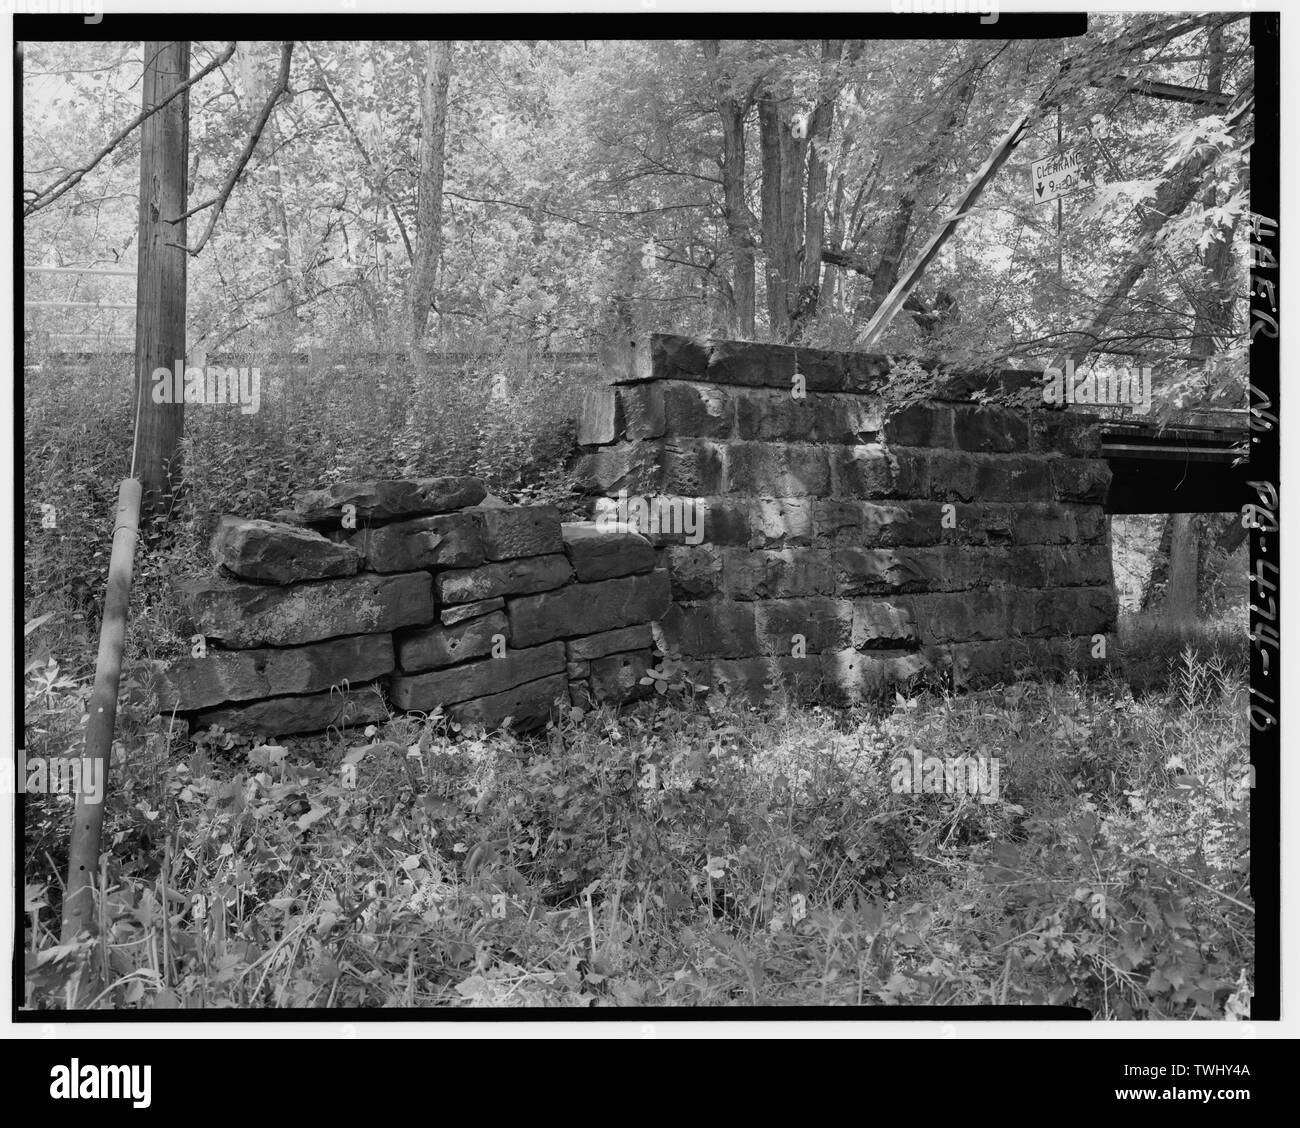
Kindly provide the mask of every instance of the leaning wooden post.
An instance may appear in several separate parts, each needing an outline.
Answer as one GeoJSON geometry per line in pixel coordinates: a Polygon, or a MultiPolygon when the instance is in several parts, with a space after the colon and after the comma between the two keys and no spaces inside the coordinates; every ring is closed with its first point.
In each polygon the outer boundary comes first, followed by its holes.
{"type": "Polygon", "coordinates": [[[881,336],[899,310],[931,261],[977,200],[985,187],[1009,157],[1031,119],[1031,111],[1020,116],[1010,130],[996,145],[989,157],[968,184],[949,215],[899,279],[855,342],[855,348],[868,351],[881,336]]]}
{"type": "Polygon", "coordinates": [[[111,557],[100,634],[95,680],[89,707],[73,826],[70,838],[68,875],[63,905],[62,940],[68,944],[93,923],[96,902],[94,876],[99,870],[100,840],[120,677],[141,499],[141,482],[129,477],[120,484],[114,524],[111,557]],[[97,783],[97,794],[87,795],[89,781],[97,783]]]}

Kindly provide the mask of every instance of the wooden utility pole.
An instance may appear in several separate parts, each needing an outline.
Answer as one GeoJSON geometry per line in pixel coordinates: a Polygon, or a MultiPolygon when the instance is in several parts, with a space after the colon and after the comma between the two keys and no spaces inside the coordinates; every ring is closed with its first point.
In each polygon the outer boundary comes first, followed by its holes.
{"type": "MultiPolygon", "coordinates": [[[[184,425],[184,402],[154,403],[154,369],[184,367],[186,351],[187,220],[187,190],[189,96],[188,90],[148,117],[141,126],[141,144],[137,274],[135,382],[136,451],[132,473],[142,483],[144,512],[158,518],[170,512],[174,487],[179,483],[179,447],[184,425]]],[[[145,41],[142,104],[146,111],[159,104],[189,77],[190,41],[145,41]]]]}

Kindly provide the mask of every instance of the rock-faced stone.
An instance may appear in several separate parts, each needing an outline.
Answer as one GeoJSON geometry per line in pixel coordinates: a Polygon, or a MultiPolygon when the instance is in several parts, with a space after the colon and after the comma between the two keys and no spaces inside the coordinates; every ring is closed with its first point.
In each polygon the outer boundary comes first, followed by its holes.
{"type": "Polygon", "coordinates": [[[569,582],[574,576],[566,556],[558,554],[512,560],[487,564],[472,569],[447,571],[436,577],[440,605],[473,602],[500,596],[534,593],[559,587],[569,582]]]}
{"type": "Polygon", "coordinates": [[[641,408],[633,401],[628,404],[627,437],[632,438],[661,435],[721,439],[730,439],[734,428],[735,402],[731,389],[672,381],[661,381],[650,386],[658,390],[657,405],[653,399],[647,407],[641,408]]]}
{"type": "Polygon", "coordinates": [[[849,646],[853,621],[853,605],[848,601],[829,598],[767,599],[756,605],[756,622],[760,641],[766,653],[780,657],[793,656],[800,648],[804,654],[819,654],[825,651],[842,649],[849,646]]]}
{"type": "Polygon", "coordinates": [[[497,612],[450,627],[439,625],[400,636],[396,639],[398,663],[403,671],[410,672],[437,669],[489,654],[498,639],[504,642],[508,637],[508,624],[505,612],[497,612]]]}
{"type": "Polygon", "coordinates": [[[723,580],[723,560],[721,550],[710,544],[695,545],[674,545],[665,549],[665,563],[671,578],[673,598],[677,600],[696,600],[707,599],[721,593],[723,580]]]}
{"type": "Polygon", "coordinates": [[[888,416],[884,424],[884,441],[892,445],[938,447],[948,449],[953,446],[953,409],[950,405],[923,401],[910,404],[888,416]]]}
{"type": "Polygon", "coordinates": [[[813,444],[750,442],[735,442],[727,448],[726,492],[733,494],[787,498],[827,496],[831,490],[830,458],[824,446],[813,444]]]}
{"type": "Polygon", "coordinates": [[[566,643],[569,661],[580,661],[604,657],[612,653],[650,648],[653,644],[653,631],[647,623],[615,629],[588,636],[571,639],[566,643]]]}
{"type": "Polygon", "coordinates": [[[389,714],[377,686],[353,686],[345,693],[331,691],[307,695],[286,696],[242,704],[229,705],[199,713],[191,722],[191,732],[217,725],[228,731],[242,734],[279,736],[295,733],[322,731],[332,727],[356,726],[388,720],[389,714]]]}
{"type": "Polygon", "coordinates": [[[460,475],[410,480],[365,480],[340,483],[319,489],[305,491],[296,496],[294,507],[305,519],[314,523],[340,520],[345,505],[353,505],[358,522],[364,519],[375,521],[443,513],[478,504],[486,495],[485,485],[478,479],[460,475]]]}
{"type": "Polygon", "coordinates": [[[242,519],[236,516],[226,515],[221,517],[211,542],[212,552],[217,562],[242,579],[283,585],[302,581],[354,575],[361,565],[361,555],[346,545],[338,544],[310,529],[281,522],[242,519]]]}
{"type": "Polygon", "coordinates": [[[920,642],[922,637],[908,607],[898,603],[887,603],[882,601],[858,599],[852,602],[852,627],[850,643],[854,650],[877,649],[897,649],[910,647],[920,642]]]}
{"type": "Polygon", "coordinates": [[[560,514],[553,505],[469,509],[462,514],[476,519],[481,524],[483,548],[488,562],[552,554],[563,550],[560,528],[560,514]]]}
{"type": "Polygon", "coordinates": [[[567,697],[567,679],[564,673],[558,673],[519,685],[498,693],[451,705],[446,710],[447,714],[456,721],[481,725],[490,730],[502,725],[509,719],[511,729],[521,731],[539,727],[547,721],[557,700],[564,701],[567,697]]]}
{"type": "Polygon", "coordinates": [[[282,587],[238,583],[219,576],[184,581],[176,586],[198,633],[234,649],[296,645],[339,636],[386,633],[405,626],[426,625],[434,619],[430,574],[423,572],[382,575],[360,574],[354,577],[318,581],[282,587]]]}
{"type": "Polygon", "coordinates": [[[588,582],[612,578],[651,570],[655,563],[654,547],[631,526],[604,522],[574,522],[561,525],[564,549],[579,581],[588,582]]]}
{"type": "Polygon", "coordinates": [[[556,590],[510,600],[508,607],[513,645],[529,646],[551,639],[588,635],[619,627],[635,625],[659,619],[671,604],[670,584],[667,572],[657,571],[584,584],[575,584],[556,590]]]}
{"type": "Polygon", "coordinates": [[[762,650],[757,631],[755,604],[729,601],[701,603],[675,603],[664,613],[661,624],[668,650],[692,658],[741,658],[759,656],[762,650]]]}
{"type": "Polygon", "coordinates": [[[348,543],[364,555],[366,569],[386,573],[427,569],[466,568],[483,563],[485,558],[479,523],[472,510],[465,513],[448,514],[363,528],[348,537],[348,543]]]}
{"type": "MultiPolygon", "coordinates": [[[[891,450],[880,444],[861,444],[852,446],[830,448],[829,458],[830,476],[830,488],[814,492],[815,497],[858,498],[877,498],[889,496],[895,489],[895,478],[905,453],[891,450]]],[[[908,496],[924,496],[918,491],[902,490],[908,496]]]]}
{"type": "Polygon", "coordinates": [[[391,672],[394,666],[392,635],[386,634],[352,636],[292,648],[227,651],[211,649],[204,658],[187,657],[171,663],[158,683],[159,709],[167,714],[174,710],[185,713],[228,702],[325,691],[335,685],[360,685],[391,672]]]}
{"type": "Polygon", "coordinates": [[[590,451],[581,457],[575,469],[575,485],[584,492],[590,494],[614,494],[622,490],[629,494],[646,495],[660,492],[663,480],[663,440],[649,441],[625,441],[590,451]]]}
{"type": "Polygon", "coordinates": [[[812,548],[789,548],[777,550],[760,550],[724,549],[723,578],[723,593],[728,599],[741,600],[782,599],[834,594],[835,588],[835,575],[830,552],[812,548]]]}
{"type": "Polygon", "coordinates": [[[965,451],[1010,453],[1029,450],[1029,427],[1026,412],[1003,408],[962,404],[953,406],[955,447],[965,451]]]}
{"type": "Polygon", "coordinates": [[[566,660],[564,643],[556,642],[540,646],[508,651],[500,658],[486,658],[442,670],[408,675],[394,675],[389,683],[393,704],[402,709],[429,712],[440,705],[445,706],[476,698],[498,694],[519,685],[557,673],[563,674],[566,660]]]}
{"type": "Polygon", "coordinates": [[[585,392],[578,420],[577,442],[582,446],[605,445],[612,443],[617,438],[616,421],[617,404],[614,390],[610,388],[592,388],[585,392]]]}

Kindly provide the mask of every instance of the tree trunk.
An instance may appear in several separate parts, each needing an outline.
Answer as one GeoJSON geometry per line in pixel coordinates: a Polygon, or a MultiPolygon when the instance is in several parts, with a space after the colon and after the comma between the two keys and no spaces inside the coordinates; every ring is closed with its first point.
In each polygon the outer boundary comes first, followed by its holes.
{"type": "MultiPolygon", "coordinates": [[[[750,212],[746,201],[745,148],[745,120],[752,102],[737,98],[731,93],[728,77],[719,71],[716,78],[718,112],[721,120],[723,149],[721,165],[724,200],[724,218],[728,233],[728,251],[732,272],[727,321],[730,336],[750,339],[755,335],[755,269],[754,240],[750,225],[750,212]]],[[[720,57],[720,40],[704,40],[704,49],[707,57],[716,65],[720,57]]]]}
{"type": "Polygon", "coordinates": [[[774,91],[767,91],[758,100],[762,178],[761,199],[766,301],[770,334],[778,341],[787,341],[790,335],[790,317],[788,294],[797,274],[787,252],[787,225],[784,205],[790,136],[787,109],[789,102],[774,91]]]}
{"type": "Polygon", "coordinates": [[[445,163],[447,100],[453,48],[452,41],[429,41],[427,62],[422,89],[421,157],[417,194],[416,244],[410,286],[410,357],[416,373],[422,376],[427,370],[427,360],[422,340],[434,294],[434,287],[442,241],[442,203],[445,163]]]}
{"type": "MultiPolygon", "coordinates": [[[[187,183],[189,95],[188,90],[146,119],[141,126],[141,143],[136,316],[136,439],[131,475],[142,483],[144,513],[159,518],[169,514],[175,486],[180,482],[179,446],[184,426],[184,396],[177,402],[155,403],[153,373],[160,368],[174,374],[177,365],[184,367],[186,352],[187,221],[166,218],[184,215],[187,209],[187,183]]],[[[189,78],[190,41],[145,41],[141,101],[145,110],[158,104],[189,78]]],[[[175,386],[170,378],[164,383],[174,394],[175,386]]]]}
{"type": "Polygon", "coordinates": [[[828,208],[827,190],[829,169],[823,153],[832,133],[835,101],[838,91],[838,82],[830,80],[825,71],[839,60],[843,51],[844,40],[824,39],[821,46],[823,70],[822,80],[829,87],[821,93],[810,121],[807,139],[808,151],[807,185],[802,226],[802,256],[801,283],[793,315],[796,333],[817,314],[821,282],[822,252],[828,208]]]}

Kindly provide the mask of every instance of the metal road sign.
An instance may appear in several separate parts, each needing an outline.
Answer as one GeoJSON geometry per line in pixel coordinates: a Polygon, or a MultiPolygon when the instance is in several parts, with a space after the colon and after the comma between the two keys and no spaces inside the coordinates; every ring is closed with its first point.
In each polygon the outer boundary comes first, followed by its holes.
{"type": "Polygon", "coordinates": [[[1035,203],[1047,202],[1094,184],[1090,168],[1085,165],[1083,149],[1071,148],[1033,162],[1031,166],[1032,189],[1035,203]]]}

